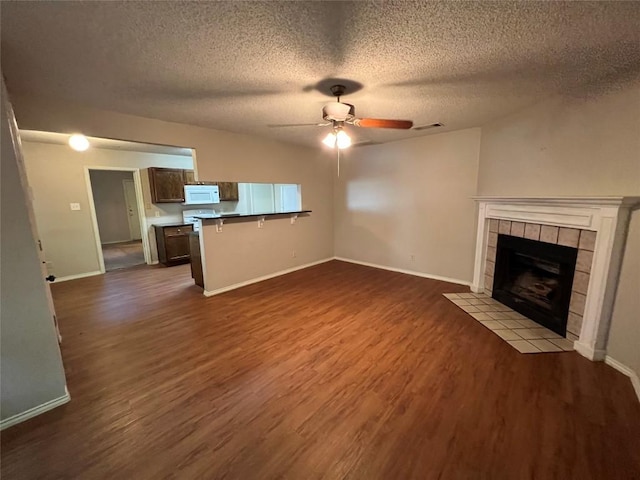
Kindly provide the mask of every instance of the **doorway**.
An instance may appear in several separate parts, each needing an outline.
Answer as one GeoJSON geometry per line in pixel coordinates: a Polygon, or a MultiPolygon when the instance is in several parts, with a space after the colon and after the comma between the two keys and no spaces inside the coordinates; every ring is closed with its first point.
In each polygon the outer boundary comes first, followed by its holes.
{"type": "Polygon", "coordinates": [[[104,272],[146,264],[145,246],[142,233],[147,229],[144,223],[144,216],[140,214],[141,199],[136,186],[136,177],[137,169],[119,169],[92,167],[88,169],[88,188],[92,202],[91,208],[96,232],[98,250],[101,254],[101,266],[104,272]]]}

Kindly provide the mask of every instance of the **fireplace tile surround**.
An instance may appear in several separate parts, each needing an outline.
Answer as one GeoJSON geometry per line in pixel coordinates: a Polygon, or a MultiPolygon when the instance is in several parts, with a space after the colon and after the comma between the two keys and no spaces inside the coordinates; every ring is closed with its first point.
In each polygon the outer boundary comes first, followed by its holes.
{"type": "Polygon", "coordinates": [[[576,248],[578,251],[567,324],[567,338],[573,340],[576,351],[592,360],[603,360],[606,353],[606,343],[617,282],[628,226],[631,207],[640,203],[640,197],[474,197],[478,204],[478,223],[472,292],[491,295],[492,291],[498,233],[576,248]]]}
{"type": "Polygon", "coordinates": [[[578,249],[578,255],[582,252],[582,262],[576,265],[574,276],[567,329],[567,338],[574,341],[578,339],[582,325],[584,308],[591,267],[588,259],[593,259],[593,248],[595,244],[595,232],[591,231],[529,223],[504,220],[489,219],[489,234],[487,256],[486,254],[484,290],[491,297],[494,280],[496,249],[498,234],[510,235],[517,237],[523,237],[531,240],[577,248],[581,244],[592,250],[578,249]],[[579,240],[585,238],[584,243],[579,240]]]}

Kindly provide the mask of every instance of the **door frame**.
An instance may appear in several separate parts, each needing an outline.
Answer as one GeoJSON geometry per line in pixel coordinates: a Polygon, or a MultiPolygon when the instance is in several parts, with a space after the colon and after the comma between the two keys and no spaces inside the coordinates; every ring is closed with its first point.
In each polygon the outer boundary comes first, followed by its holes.
{"type": "Polygon", "coordinates": [[[140,168],[103,166],[90,166],[84,165],[85,181],[89,207],[93,228],[97,254],[99,262],[100,272],[104,274],[106,272],[96,212],[90,175],[90,170],[124,171],[133,173],[133,177],[141,231],[142,242],[145,264],[151,264],[150,246],[145,213],[144,201],[142,193],[142,185],[141,181],[140,168]]]}

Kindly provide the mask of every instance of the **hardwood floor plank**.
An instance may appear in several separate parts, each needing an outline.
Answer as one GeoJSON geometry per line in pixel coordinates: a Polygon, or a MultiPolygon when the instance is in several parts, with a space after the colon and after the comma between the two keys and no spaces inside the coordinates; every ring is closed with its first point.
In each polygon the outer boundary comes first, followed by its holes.
{"type": "Polygon", "coordinates": [[[466,287],[334,261],[206,299],[192,283],[188,267],[138,267],[52,286],[63,339],[62,350],[72,402],[1,433],[2,479],[90,478],[181,479],[455,479],[538,478],[625,479],[640,478],[640,405],[627,378],[605,365],[590,362],[574,352],[522,355],[442,296],[442,292],[466,292],[466,287]]]}

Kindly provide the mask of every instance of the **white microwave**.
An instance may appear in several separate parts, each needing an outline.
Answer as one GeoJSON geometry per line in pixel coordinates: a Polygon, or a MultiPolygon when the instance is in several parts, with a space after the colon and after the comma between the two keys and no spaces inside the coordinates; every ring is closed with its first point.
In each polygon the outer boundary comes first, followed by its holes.
{"type": "Polygon", "coordinates": [[[199,205],[220,203],[219,188],[217,185],[200,185],[184,185],[184,191],[185,205],[199,205]]]}

